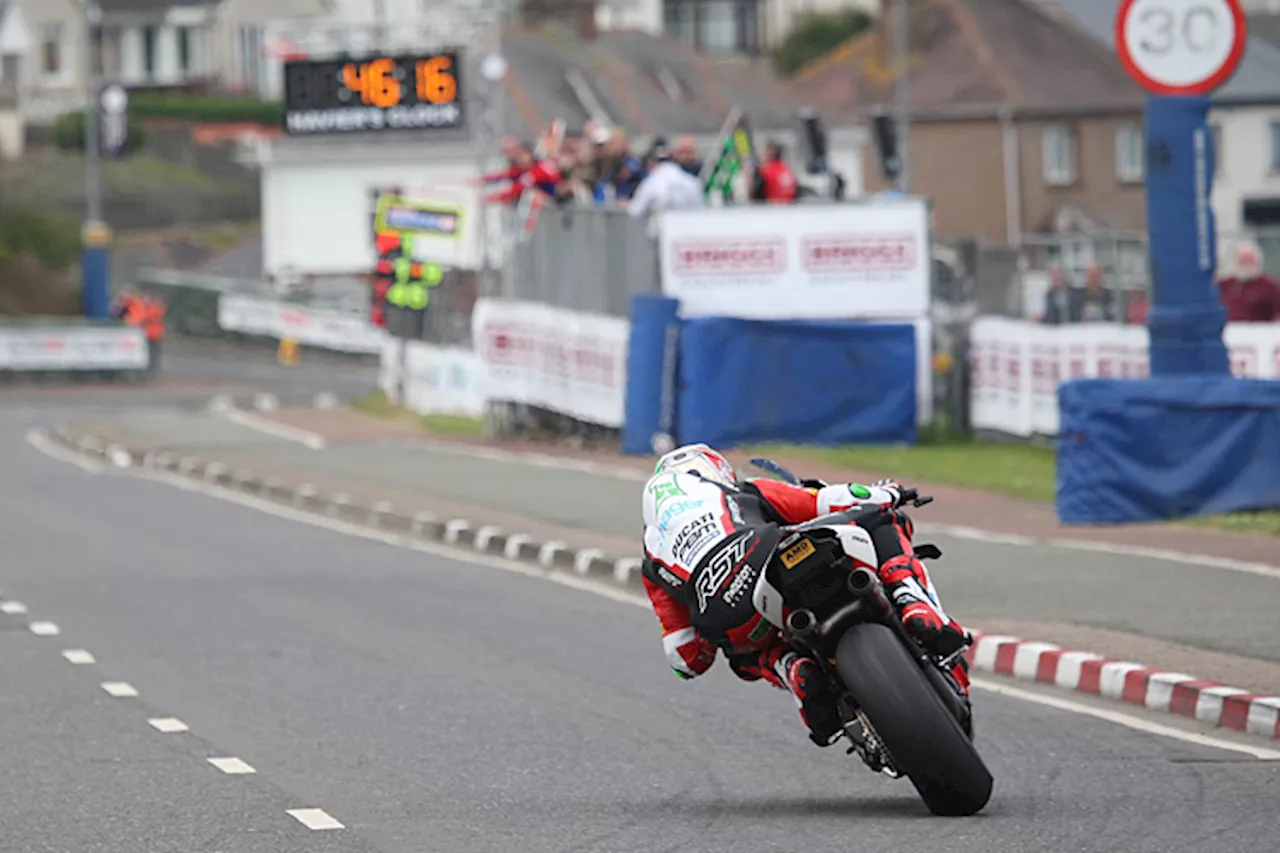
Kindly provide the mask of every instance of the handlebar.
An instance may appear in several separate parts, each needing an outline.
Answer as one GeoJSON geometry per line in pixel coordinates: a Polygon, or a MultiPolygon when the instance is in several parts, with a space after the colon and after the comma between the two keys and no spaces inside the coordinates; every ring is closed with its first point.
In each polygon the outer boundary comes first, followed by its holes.
{"type": "Polygon", "coordinates": [[[902,505],[910,504],[914,507],[918,508],[926,505],[935,499],[931,496],[921,496],[915,488],[903,489],[902,496],[902,505]]]}

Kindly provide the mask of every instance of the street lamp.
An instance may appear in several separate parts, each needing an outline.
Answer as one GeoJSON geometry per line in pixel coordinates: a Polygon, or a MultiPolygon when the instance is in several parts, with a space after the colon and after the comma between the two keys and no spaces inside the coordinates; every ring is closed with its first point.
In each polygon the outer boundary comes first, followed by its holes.
{"type": "Polygon", "coordinates": [[[82,233],[81,273],[82,279],[81,305],[84,316],[103,318],[110,316],[108,253],[111,232],[104,220],[102,208],[99,111],[100,85],[97,59],[101,33],[102,10],[98,0],[80,0],[85,22],[84,67],[86,84],[85,113],[85,181],[86,213],[82,233]]]}

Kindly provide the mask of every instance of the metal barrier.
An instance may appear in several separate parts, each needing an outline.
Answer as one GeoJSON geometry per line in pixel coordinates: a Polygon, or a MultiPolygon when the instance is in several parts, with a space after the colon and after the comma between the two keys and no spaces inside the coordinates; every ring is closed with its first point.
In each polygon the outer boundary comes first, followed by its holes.
{"type": "Polygon", "coordinates": [[[646,221],[616,210],[568,207],[544,209],[539,213],[535,229],[529,239],[514,242],[507,257],[499,294],[501,298],[538,302],[593,313],[627,317],[631,295],[660,291],[658,246],[646,231],[646,221]]]}

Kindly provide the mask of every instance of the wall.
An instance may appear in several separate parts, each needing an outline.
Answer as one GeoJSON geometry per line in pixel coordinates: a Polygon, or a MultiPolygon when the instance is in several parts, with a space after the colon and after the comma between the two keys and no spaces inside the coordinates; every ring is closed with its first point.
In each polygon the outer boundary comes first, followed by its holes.
{"type": "MultiPolygon", "coordinates": [[[[241,52],[238,42],[241,27],[261,25],[274,21],[288,21],[298,19],[320,19],[326,17],[324,0],[226,0],[219,11],[212,30],[210,43],[209,66],[225,81],[232,83],[239,81],[243,72],[241,52]]],[[[389,6],[397,0],[386,0],[389,6]]]]}
{"type": "Polygon", "coordinates": [[[6,160],[11,161],[21,158],[24,152],[25,142],[25,123],[15,103],[5,101],[0,103],[0,157],[6,160]]]}
{"type": "Polygon", "coordinates": [[[1068,203],[1077,204],[1120,230],[1140,230],[1145,228],[1145,206],[1143,183],[1122,183],[1117,175],[1116,133],[1121,126],[1134,121],[1141,122],[1141,113],[1126,116],[1098,117],[1065,120],[1019,121],[1019,145],[1021,152],[1021,170],[1022,228],[1027,233],[1042,230],[1061,206],[1068,203]],[[1062,122],[1076,129],[1076,181],[1068,186],[1050,186],[1045,183],[1043,165],[1043,136],[1046,126],[1062,122]]]}
{"type": "Polygon", "coordinates": [[[50,121],[60,113],[79,107],[84,102],[81,88],[82,58],[82,46],[85,38],[83,16],[74,0],[26,0],[20,4],[31,38],[31,48],[27,53],[22,66],[22,108],[27,120],[50,121]],[[54,76],[43,73],[43,40],[44,24],[53,22],[62,22],[62,71],[54,76]]]}
{"type": "MultiPolygon", "coordinates": [[[[943,242],[969,236],[979,236],[991,243],[1004,244],[1006,231],[1004,196],[1002,136],[999,122],[991,121],[916,123],[909,130],[909,151],[912,194],[929,197],[933,201],[932,237],[943,242]]],[[[879,170],[879,160],[874,148],[869,148],[861,161],[865,191],[870,194],[888,188],[879,170]]]]}
{"type": "MultiPolygon", "coordinates": [[[[1220,238],[1243,230],[1242,202],[1245,198],[1280,197],[1280,174],[1270,170],[1271,160],[1269,123],[1280,120],[1280,105],[1268,107],[1213,109],[1209,121],[1220,126],[1222,151],[1217,152],[1218,170],[1214,180],[1213,202],[1220,238]]],[[[1230,262],[1229,256],[1224,255],[1222,261],[1230,262]]]]}
{"type": "Polygon", "coordinates": [[[269,275],[289,265],[304,273],[346,274],[368,270],[372,256],[372,189],[391,186],[421,187],[433,184],[459,184],[477,177],[474,156],[462,151],[452,157],[436,156],[427,161],[421,150],[406,146],[401,157],[382,156],[375,162],[360,162],[356,156],[334,157],[318,156],[286,163],[269,161],[262,171],[262,207],[264,268],[269,275]]]}

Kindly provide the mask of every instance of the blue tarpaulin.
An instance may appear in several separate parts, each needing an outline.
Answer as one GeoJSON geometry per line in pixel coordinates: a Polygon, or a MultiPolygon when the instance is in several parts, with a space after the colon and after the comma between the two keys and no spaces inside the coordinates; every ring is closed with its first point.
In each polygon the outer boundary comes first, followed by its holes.
{"type": "Polygon", "coordinates": [[[1184,516],[1280,507],[1280,382],[1212,376],[1184,376],[1141,381],[1097,379],[1065,381],[1058,390],[1061,424],[1058,440],[1056,505],[1060,522],[1073,524],[1107,524],[1171,519],[1184,516]]]}
{"type": "Polygon", "coordinates": [[[658,434],[674,430],[674,399],[674,389],[668,381],[668,370],[674,371],[674,347],[667,347],[668,335],[674,330],[678,336],[678,301],[658,294],[636,294],[631,299],[622,450],[629,454],[648,454],[654,452],[654,439],[658,434]]]}
{"type": "Polygon", "coordinates": [[[916,442],[916,334],[913,325],[845,322],[761,321],[724,318],[703,318],[686,320],[681,336],[677,423],[680,442],[704,441],[718,447],[770,441],[816,444],[916,442]]]}

